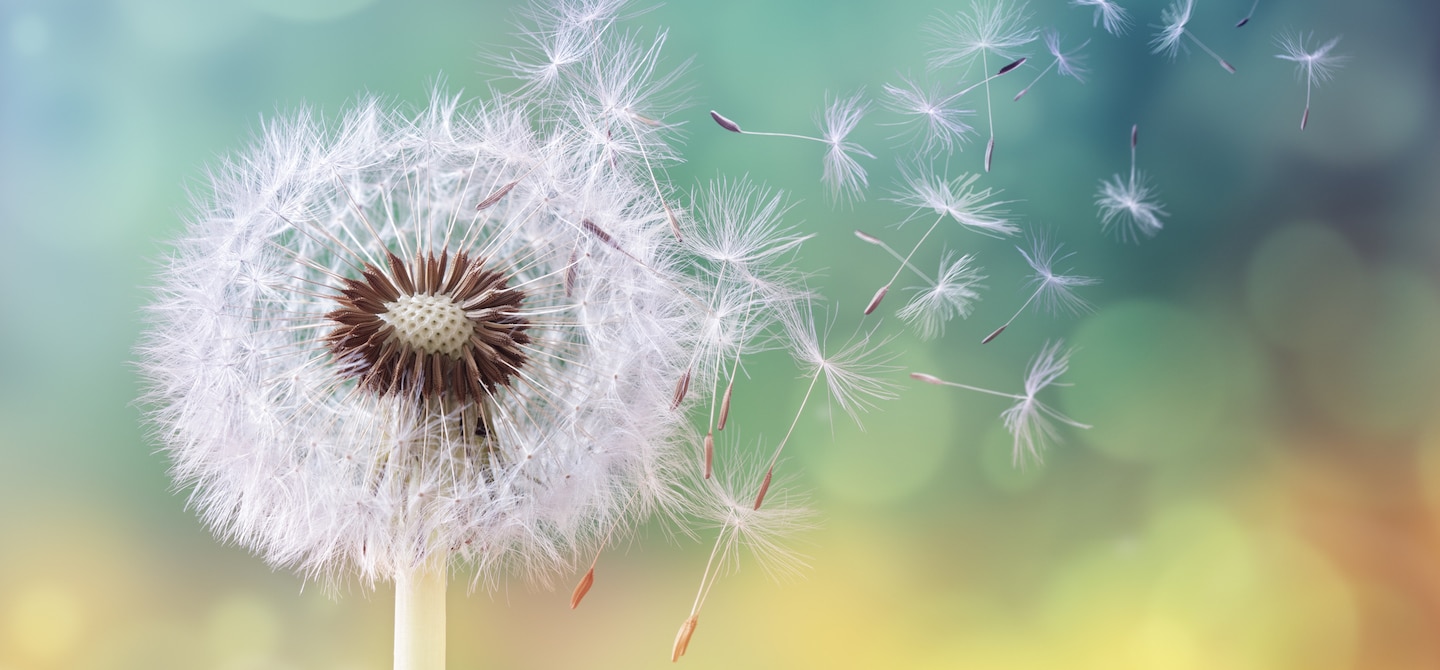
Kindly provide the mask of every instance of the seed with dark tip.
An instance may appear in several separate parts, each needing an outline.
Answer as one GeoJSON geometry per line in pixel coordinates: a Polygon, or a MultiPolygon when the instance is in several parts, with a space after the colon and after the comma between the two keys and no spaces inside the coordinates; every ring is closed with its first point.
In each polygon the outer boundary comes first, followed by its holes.
{"type": "Polygon", "coordinates": [[[738,124],[715,111],[711,109],[710,114],[713,120],[724,129],[736,133],[743,133],[738,124]]]}

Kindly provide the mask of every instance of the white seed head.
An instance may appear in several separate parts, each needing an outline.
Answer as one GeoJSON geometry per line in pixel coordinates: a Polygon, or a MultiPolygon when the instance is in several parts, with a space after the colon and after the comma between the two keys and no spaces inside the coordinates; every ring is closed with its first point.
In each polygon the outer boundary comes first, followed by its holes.
{"type": "Polygon", "coordinates": [[[744,207],[711,231],[705,220],[682,242],[649,166],[673,154],[649,110],[669,76],[655,73],[656,50],[608,29],[619,3],[608,0],[562,7],[534,37],[553,62],[515,68],[528,82],[517,94],[469,104],[438,91],[421,110],[402,110],[367,97],[331,128],[304,112],[267,123],[257,143],[217,169],[161,275],[141,356],[154,428],[172,462],[173,475],[216,535],[311,577],[383,579],[442,555],[470,563],[486,581],[511,571],[544,581],[651,516],[688,516],[707,494],[693,465],[690,417],[671,408],[687,389],[712,388],[724,362],[740,353],[783,344],[783,333],[767,310],[809,300],[806,293],[779,290],[794,283],[787,265],[801,239],[778,225],[779,201],[766,196],[757,211],[744,187],[720,206],[744,207]],[[723,241],[723,261],[699,254],[688,238],[723,241]],[[705,330],[719,310],[731,310],[724,329],[705,330]],[[596,10],[593,22],[575,14],[582,5],[596,10]]]}

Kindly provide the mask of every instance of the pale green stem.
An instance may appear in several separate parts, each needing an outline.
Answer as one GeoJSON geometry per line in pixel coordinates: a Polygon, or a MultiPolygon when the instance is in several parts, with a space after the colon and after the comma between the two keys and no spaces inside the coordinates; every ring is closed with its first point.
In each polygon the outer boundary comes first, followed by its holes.
{"type": "Polygon", "coordinates": [[[447,561],[442,557],[397,574],[395,578],[395,621],[394,670],[445,670],[447,561]]]}

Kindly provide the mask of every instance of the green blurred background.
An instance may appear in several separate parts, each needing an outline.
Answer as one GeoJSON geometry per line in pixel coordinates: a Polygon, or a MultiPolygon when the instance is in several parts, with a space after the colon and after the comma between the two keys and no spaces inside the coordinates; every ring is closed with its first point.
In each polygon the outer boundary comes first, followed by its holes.
{"type": "MultiPolygon", "coordinates": [[[[1024,227],[1049,229],[1067,245],[1076,271],[1105,280],[1083,293],[1097,309],[1076,319],[1028,313],[992,345],[977,344],[1023,300],[1024,265],[1011,244],[944,227],[943,245],[979,255],[990,286],[972,318],[923,343],[886,318],[901,367],[1018,392],[1025,363],[1046,339],[1062,337],[1080,348],[1054,404],[1094,429],[1068,432],[1039,467],[1012,468],[999,399],[914,383],[897,371],[900,398],[866,417],[864,431],[818,407],[804,416],[788,466],[820,512],[821,527],[794,540],[812,566],[802,579],[776,585],[756,568],[724,578],[710,599],[684,665],[693,668],[1440,668],[1440,230],[1440,153],[1436,134],[1439,5],[1426,1],[1263,0],[1250,26],[1232,28],[1251,2],[1201,0],[1190,29],[1240,69],[1231,76],[1196,51],[1171,62],[1146,50],[1161,2],[1127,2],[1140,27],[1119,39],[1092,28],[1089,11],[1051,0],[1032,4],[1037,26],[1057,26],[1069,45],[1090,37],[1087,84],[1050,76],[1018,103],[1008,99],[1037,68],[996,84],[997,152],[991,176],[1024,227]],[[1127,169],[1130,124],[1141,124],[1140,159],[1172,214],[1159,237],[1135,246],[1101,235],[1092,199],[1098,180],[1127,169]],[[1315,96],[1309,130],[1298,130],[1305,89],[1272,41],[1282,28],[1345,36],[1337,49],[1351,59],[1315,96]]],[[[480,54],[516,47],[511,3],[360,0],[115,1],[6,0],[0,8],[0,556],[0,669],[388,668],[392,595],[355,588],[334,596],[214,540],[187,509],[142,425],[133,353],[154,268],[218,157],[241,149],[266,117],[310,104],[332,115],[365,90],[420,104],[434,80],[481,95],[494,74],[480,54]]],[[[831,208],[819,184],[819,147],[724,134],[704,116],[713,107],[753,130],[809,131],[825,97],[922,73],[935,17],[966,5],[925,0],[793,2],[738,1],[663,5],[628,22],[638,28],[670,27],[669,61],[692,57],[685,164],[669,173],[685,189],[719,175],[745,175],[793,194],[791,220],[817,235],[802,258],[836,311],[838,337],[854,330],[861,308],[894,266],[850,233],[859,227],[905,247],[920,233],[884,195],[897,175],[884,111],[877,106],[855,138],[875,153],[867,201],[831,208]]],[[[654,532],[603,557],[596,586],[580,610],[567,609],[569,583],[552,592],[515,581],[498,593],[451,591],[449,632],[451,668],[664,667],[709,549],[654,532]]],[[[736,404],[749,438],[782,434],[805,386],[782,358],[762,360],[736,404]]],[[[979,169],[984,136],[950,159],[951,172],[979,169]]],[[[919,265],[934,267],[942,245],[922,248],[919,265]]]]}

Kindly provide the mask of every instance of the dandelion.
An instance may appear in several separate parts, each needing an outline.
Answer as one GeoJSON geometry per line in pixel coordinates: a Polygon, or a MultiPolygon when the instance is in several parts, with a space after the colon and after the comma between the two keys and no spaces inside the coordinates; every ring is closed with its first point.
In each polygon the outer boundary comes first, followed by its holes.
{"type": "Polygon", "coordinates": [[[1136,170],[1136,148],[1138,141],[1138,125],[1132,127],[1130,145],[1131,161],[1128,179],[1122,179],[1118,173],[1109,180],[1102,180],[1096,201],[1100,211],[1102,228],[1108,231],[1113,227],[1120,238],[1127,241],[1138,241],[1140,236],[1153,237],[1164,226],[1160,218],[1167,215],[1154,190],[1147,182],[1144,175],[1136,170]]]}
{"type": "Polygon", "coordinates": [[[1055,313],[1061,312],[1078,313],[1089,309],[1088,303],[1074,293],[1073,288],[1097,284],[1099,279],[1077,275],[1058,274],[1053,270],[1056,263],[1074,254],[1058,255],[1063,245],[1050,243],[1042,234],[1031,237],[1031,247],[1029,251],[1022,248],[1017,249],[1034,271],[1029,283],[1034,289],[1030,296],[1005,323],[982,340],[982,344],[990,342],[1005,330],[1033,302],[1038,301],[1041,309],[1055,313]]]}
{"type": "Polygon", "coordinates": [[[949,381],[924,373],[911,373],[912,378],[926,383],[948,386],[1012,399],[1017,402],[1002,413],[1002,422],[1013,437],[1012,462],[1018,466],[1026,456],[1039,462],[1041,451],[1050,443],[1058,439],[1057,422],[1083,429],[1092,427],[1067,417],[1038,399],[1038,393],[1052,385],[1062,385],[1056,380],[1067,371],[1069,359],[1074,350],[1063,350],[1063,341],[1046,343],[1030,363],[1025,377],[1023,394],[1006,393],[949,381]]]}
{"type": "Polygon", "coordinates": [[[1159,32],[1151,41],[1152,53],[1164,53],[1173,59],[1181,47],[1182,38],[1187,37],[1220,64],[1221,67],[1232,74],[1236,72],[1235,68],[1187,30],[1187,26],[1192,14],[1195,0],[1176,0],[1162,12],[1162,25],[1159,32]]]}
{"type": "MultiPolygon", "coordinates": [[[[141,354],[154,429],[201,518],[222,539],[248,548],[270,563],[325,582],[395,583],[397,669],[443,666],[445,589],[451,566],[470,565],[487,584],[514,573],[545,583],[652,517],[681,521],[716,503],[691,464],[693,389],[714,389],[727,361],[791,333],[765,312],[809,300],[809,292],[779,290],[794,283],[786,260],[801,240],[774,225],[770,201],[717,233],[694,221],[694,240],[682,240],[649,164],[626,157],[673,155],[658,130],[640,119],[653,91],[645,81],[632,81],[634,95],[598,95],[591,75],[605,64],[627,63],[628,77],[669,81],[651,68],[656,51],[614,36],[587,44],[580,63],[554,68],[554,78],[487,102],[466,103],[439,91],[414,113],[366,98],[328,129],[307,113],[269,122],[255,146],[220,166],[162,272],[141,354]],[[732,255],[722,262],[699,253],[724,248],[732,255]],[[719,318],[734,327],[696,328],[719,318]],[[604,125],[615,131],[602,140],[593,130],[604,125]]],[[[603,25],[619,2],[571,3],[556,11],[566,25],[603,25]]],[[[594,562],[571,599],[576,605],[594,583],[594,562]]]]}
{"type": "MultiPolygon", "coordinates": [[[[979,55],[983,73],[989,73],[988,56],[993,55],[1003,59],[1015,59],[1015,50],[1035,40],[1037,36],[1036,30],[1025,25],[1030,18],[1024,3],[1012,6],[1005,0],[978,0],[971,7],[971,12],[947,16],[935,32],[941,45],[932,55],[931,66],[938,69],[957,63],[973,64],[975,57],[979,55]]],[[[990,133],[984,161],[984,170],[989,173],[992,162],[995,142],[994,124],[989,81],[988,77],[984,80],[987,109],[987,126],[990,133]]],[[[1002,74],[1019,65],[1019,61],[1006,66],[998,74],[1002,74]]]]}
{"type": "Polygon", "coordinates": [[[710,112],[712,119],[725,130],[740,134],[760,136],[784,137],[818,142],[828,146],[824,159],[822,180],[828,187],[832,201],[863,198],[863,191],[868,185],[866,172],[855,157],[875,158],[867,150],[848,139],[869,106],[862,91],[850,97],[827,97],[826,107],[821,121],[822,137],[776,132],[743,131],[737,123],[715,111],[710,112]]]}
{"type": "Polygon", "coordinates": [[[1034,80],[1013,97],[1016,102],[1024,95],[1046,74],[1055,68],[1061,76],[1069,76],[1083,83],[1085,70],[1077,53],[1088,44],[1089,40],[1083,42],[1071,52],[1067,54],[1060,48],[1058,31],[1048,30],[1043,33],[1043,41],[1053,58],[1052,62],[1037,75],[1034,80]]]}
{"type": "Polygon", "coordinates": [[[1103,25],[1104,29],[1112,35],[1123,35],[1129,28],[1129,18],[1126,10],[1111,0],[1072,0],[1072,4],[1076,6],[1092,6],[1096,8],[1092,25],[1103,25]]]}
{"type": "Polygon", "coordinates": [[[1277,38],[1278,47],[1284,52],[1275,57],[1296,63],[1298,77],[1303,76],[1306,82],[1306,102],[1301,122],[1302,131],[1308,125],[1312,89],[1316,84],[1331,80],[1335,70],[1346,60],[1346,56],[1330,53],[1340,40],[1339,36],[1335,37],[1311,51],[1306,49],[1305,44],[1311,35],[1296,33],[1286,33],[1277,38]]]}
{"type": "Polygon", "coordinates": [[[1012,235],[1020,230],[1006,218],[1007,212],[1000,207],[1006,203],[990,199],[996,193],[991,188],[979,189],[974,186],[980,174],[963,174],[952,181],[925,170],[913,171],[902,169],[905,188],[897,194],[896,202],[922,211],[929,210],[935,214],[935,219],[908,254],[902,257],[876,238],[861,234],[860,238],[883,247],[900,261],[900,265],[887,283],[878,290],[863,312],[868,315],[876,309],[905,268],[909,267],[933,286],[940,286],[910,265],[910,260],[918,250],[947,216],[961,225],[991,236],[1012,235]]]}

